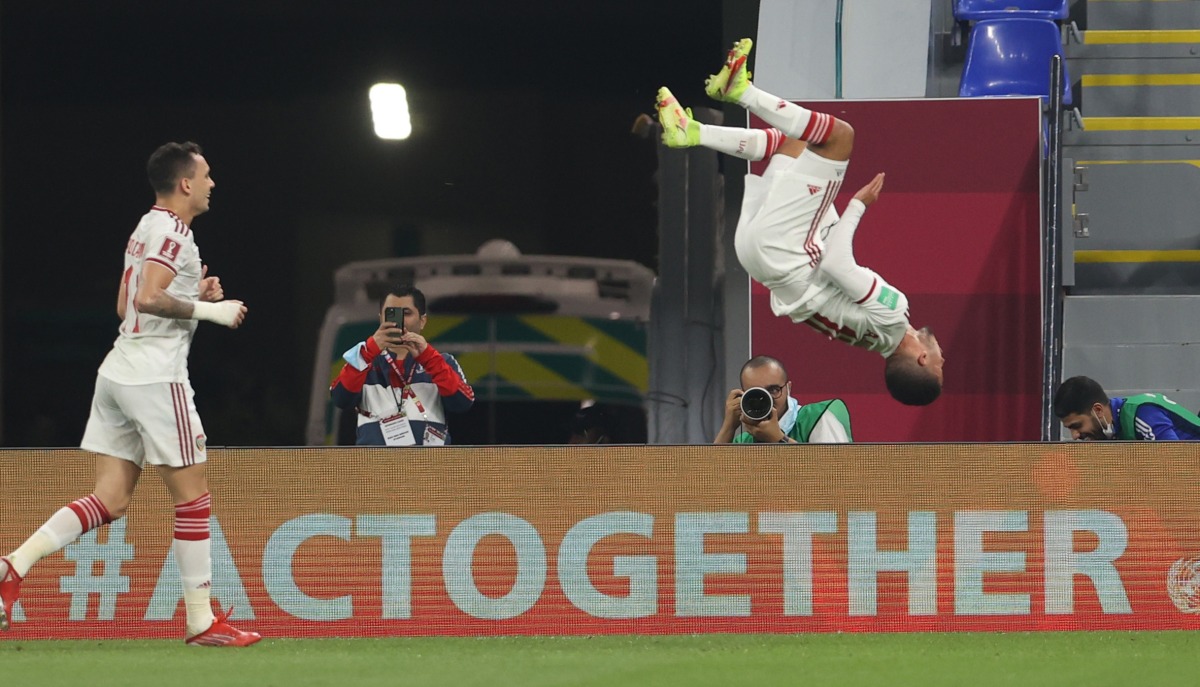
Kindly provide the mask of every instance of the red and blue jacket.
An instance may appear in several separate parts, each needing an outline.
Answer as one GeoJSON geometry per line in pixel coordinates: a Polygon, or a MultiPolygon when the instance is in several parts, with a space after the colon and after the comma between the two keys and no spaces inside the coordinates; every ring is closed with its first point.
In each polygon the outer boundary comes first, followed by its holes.
{"type": "Polygon", "coordinates": [[[451,443],[445,414],[466,412],[474,403],[474,393],[457,361],[449,354],[440,353],[430,344],[418,357],[392,358],[395,367],[383,353],[373,337],[345,352],[346,363],[330,388],[332,400],[339,408],[356,410],[358,417],[356,445],[386,446],[380,422],[384,419],[403,414],[411,424],[416,446],[426,444],[427,429],[444,436],[445,444],[451,443]]]}

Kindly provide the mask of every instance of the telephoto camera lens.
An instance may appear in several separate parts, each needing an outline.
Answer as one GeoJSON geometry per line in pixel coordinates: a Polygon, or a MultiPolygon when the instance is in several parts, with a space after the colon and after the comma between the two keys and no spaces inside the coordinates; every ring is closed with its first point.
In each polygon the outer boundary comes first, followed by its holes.
{"type": "Polygon", "coordinates": [[[773,403],[770,393],[762,387],[754,387],[744,392],[740,400],[741,413],[749,419],[757,421],[769,417],[772,411],[773,403]]]}

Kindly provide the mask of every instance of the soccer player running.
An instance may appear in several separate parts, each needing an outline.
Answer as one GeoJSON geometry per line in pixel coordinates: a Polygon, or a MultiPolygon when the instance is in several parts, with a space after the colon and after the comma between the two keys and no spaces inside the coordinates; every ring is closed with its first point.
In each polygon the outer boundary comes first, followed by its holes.
{"type": "Polygon", "coordinates": [[[163,144],[150,157],[146,168],[157,202],[142,218],[127,242],[116,307],[121,323],[115,344],[99,368],[91,410],[81,447],[96,454],[94,492],[58,510],[16,550],[0,559],[0,630],[9,630],[21,583],[33,565],[89,531],[124,516],[145,463],[157,467],[175,505],[173,550],[181,575],[187,619],[186,644],[204,646],[247,646],[261,640],[261,635],[236,629],[227,622],[228,613],[213,613],[211,602],[210,496],[206,479],[206,438],[194,405],[187,367],[187,355],[199,320],[207,320],[236,330],[248,311],[240,300],[225,300],[219,278],[207,276],[190,226],[195,217],[207,211],[215,183],[199,146],[191,142],[163,144]]]}
{"type": "Polygon", "coordinates": [[[907,405],[931,404],[942,391],[944,357],[936,338],[928,328],[914,329],[909,323],[907,297],[873,271],[857,264],[853,254],[853,235],[867,207],[879,198],[885,175],[878,174],[852,198],[840,220],[833,206],[845,174],[854,141],[854,130],[847,123],[828,114],[815,112],[767,93],[752,85],[746,62],[753,44],[749,38],[736,41],[719,73],[706,80],[706,94],[719,101],[737,103],[772,126],[764,130],[705,125],[692,118],[665,86],[659,90],[657,108],[664,143],[671,148],[702,146],[750,161],[770,159],[763,176],[748,175],[734,244],[739,261],[752,278],[770,289],[773,313],[808,325],[831,337],[885,356],[885,383],[893,398],[907,405]]]}

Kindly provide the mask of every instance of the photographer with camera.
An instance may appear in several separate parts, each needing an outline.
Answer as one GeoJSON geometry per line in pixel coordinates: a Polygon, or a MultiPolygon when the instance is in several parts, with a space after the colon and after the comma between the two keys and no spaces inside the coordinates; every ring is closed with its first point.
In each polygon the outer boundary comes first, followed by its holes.
{"type": "Polygon", "coordinates": [[[473,392],[454,356],[438,352],[421,334],[427,321],[425,295],[412,285],[399,285],[388,291],[380,305],[380,326],[373,336],[349,349],[343,356],[347,362],[329,390],[337,407],[355,409],[358,414],[356,444],[366,446],[431,446],[451,444],[446,421],[446,412],[466,412],[474,402],[473,392]]]}
{"type": "Polygon", "coordinates": [[[741,388],[732,389],[727,396],[723,424],[714,440],[714,444],[731,443],[847,443],[852,441],[849,413],[845,403],[838,398],[801,405],[791,395],[791,385],[786,371],[780,362],[772,357],[759,355],[752,358],[743,365],[740,374],[741,388]]]}

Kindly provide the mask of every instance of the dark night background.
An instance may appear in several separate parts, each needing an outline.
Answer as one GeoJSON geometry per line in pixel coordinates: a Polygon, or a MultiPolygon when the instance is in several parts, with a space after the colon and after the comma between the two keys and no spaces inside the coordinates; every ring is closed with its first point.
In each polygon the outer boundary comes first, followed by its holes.
{"type": "Polygon", "coordinates": [[[115,303],[125,240],[153,199],[143,169],[150,151],[169,139],[201,142],[217,183],[210,211],[193,225],[202,254],[230,298],[243,299],[251,309],[245,327],[234,332],[206,323],[197,334],[190,367],[198,407],[213,445],[293,445],[302,443],[316,333],[332,295],[332,269],[348,260],[472,251],[487,238],[509,238],[525,252],[632,259],[657,270],[653,145],[628,133],[636,114],[650,111],[657,86],[668,83],[685,103],[701,101],[703,78],[720,64],[731,15],[754,17],[749,3],[520,2],[314,2],[310,0],[196,3],[5,0],[0,4],[0,135],[3,364],[3,444],[10,446],[75,446],[83,433],[97,368],[116,334],[115,303]],[[414,131],[406,142],[381,142],[372,131],[366,90],[376,81],[398,81],[407,88],[414,131]]]}

